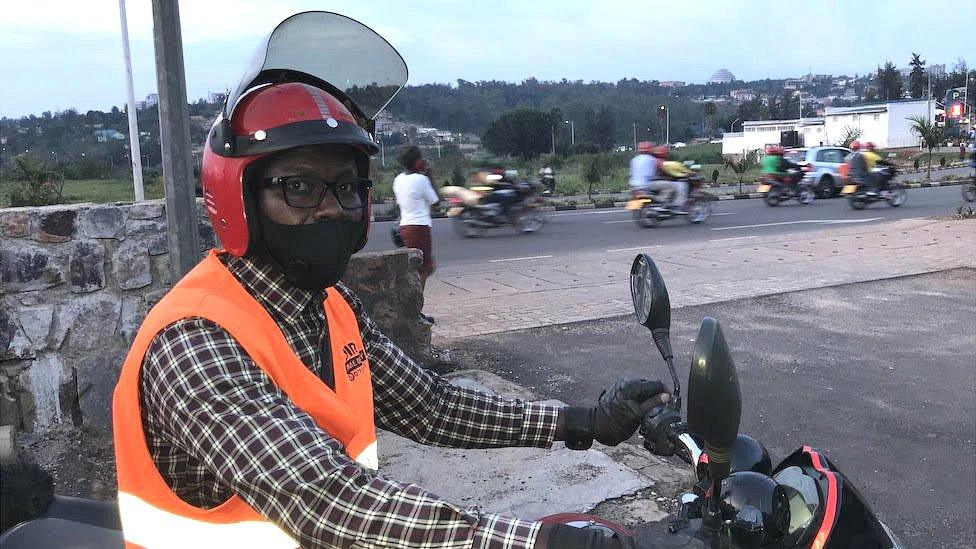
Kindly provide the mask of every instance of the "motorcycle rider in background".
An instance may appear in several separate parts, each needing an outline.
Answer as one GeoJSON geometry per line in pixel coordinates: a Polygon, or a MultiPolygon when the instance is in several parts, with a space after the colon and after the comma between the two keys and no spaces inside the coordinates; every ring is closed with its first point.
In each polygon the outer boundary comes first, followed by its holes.
{"type": "Polygon", "coordinates": [[[851,143],[850,147],[852,152],[843,160],[849,169],[848,176],[853,184],[871,186],[871,178],[867,166],[867,162],[861,150],[862,146],[860,141],[856,140],[851,143]]]}
{"type": "Polygon", "coordinates": [[[871,186],[868,192],[875,194],[886,189],[887,182],[882,174],[877,174],[873,173],[874,167],[888,165],[887,161],[883,159],[881,155],[876,152],[876,145],[870,141],[865,143],[864,147],[866,150],[863,155],[868,175],[868,180],[871,186]]]}
{"type": "Polygon", "coordinates": [[[800,167],[784,157],[785,148],[779,145],[770,145],[766,147],[766,156],[762,159],[761,176],[771,177],[787,186],[791,186],[794,182],[787,176],[788,170],[800,167]]]}
{"type": "Polygon", "coordinates": [[[552,194],[555,190],[555,173],[553,168],[550,163],[546,163],[543,168],[539,171],[539,175],[544,188],[543,194],[552,194]]]}
{"type": "Polygon", "coordinates": [[[645,141],[638,143],[637,150],[638,154],[631,159],[629,186],[632,191],[645,191],[658,190],[669,191],[673,200],[672,207],[680,208],[684,206],[687,195],[687,184],[682,181],[674,181],[661,178],[661,166],[668,157],[668,150],[666,146],[655,146],[650,142],[645,141]]]}

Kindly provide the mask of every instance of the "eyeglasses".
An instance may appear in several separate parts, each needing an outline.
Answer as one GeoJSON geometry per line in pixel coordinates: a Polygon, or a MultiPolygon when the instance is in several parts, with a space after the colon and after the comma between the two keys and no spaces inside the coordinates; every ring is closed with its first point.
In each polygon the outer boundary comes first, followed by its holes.
{"type": "Polygon", "coordinates": [[[317,178],[306,176],[279,176],[262,179],[263,184],[279,186],[282,190],[285,201],[289,206],[304,209],[316,208],[321,204],[325,197],[327,191],[331,190],[342,209],[349,210],[362,209],[364,197],[373,184],[372,180],[357,177],[341,181],[325,181],[317,178]]]}

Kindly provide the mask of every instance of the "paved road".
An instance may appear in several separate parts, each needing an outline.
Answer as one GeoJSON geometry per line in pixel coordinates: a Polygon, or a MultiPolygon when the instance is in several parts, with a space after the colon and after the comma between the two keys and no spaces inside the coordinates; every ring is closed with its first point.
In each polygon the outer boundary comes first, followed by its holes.
{"type": "MultiPolygon", "coordinates": [[[[806,207],[793,202],[773,208],[767,206],[760,200],[732,200],[715,202],[713,217],[703,224],[691,225],[682,220],[670,220],[653,229],[640,229],[631,221],[630,213],[622,208],[557,212],[539,233],[522,235],[507,227],[488,231],[485,237],[474,239],[463,239],[454,232],[451,219],[435,219],[433,231],[435,257],[440,267],[472,265],[553,256],[571,252],[575,254],[632,248],[646,249],[649,243],[674,244],[725,239],[760,239],[766,235],[800,232],[845,224],[871,224],[898,219],[947,215],[964,203],[958,186],[936,188],[910,189],[907,203],[899,208],[891,208],[885,203],[877,203],[861,211],[853,211],[844,199],[818,200],[806,207]]],[[[393,249],[388,232],[395,222],[378,222],[373,228],[373,235],[366,249],[370,251],[393,249]]]]}
{"type": "MultiPolygon", "coordinates": [[[[680,377],[686,380],[693,344],[702,316],[719,318],[739,371],[743,399],[741,431],[761,439],[776,462],[804,443],[820,448],[843,470],[883,520],[911,547],[972,547],[976,540],[973,504],[976,481],[973,458],[976,441],[973,389],[976,348],[976,270],[960,269],[941,273],[798,292],[678,309],[673,312],[672,337],[680,377]]],[[[557,398],[571,404],[588,404],[616,379],[632,377],[669,378],[646,330],[629,317],[509,332],[467,339],[453,347],[464,368],[483,368],[535,391],[544,398],[557,398]]]]}

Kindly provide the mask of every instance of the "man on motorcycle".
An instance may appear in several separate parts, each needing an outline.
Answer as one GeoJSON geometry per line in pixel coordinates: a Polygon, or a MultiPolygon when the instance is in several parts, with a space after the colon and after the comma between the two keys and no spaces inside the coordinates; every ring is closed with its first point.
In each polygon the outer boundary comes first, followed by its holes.
{"type": "Polygon", "coordinates": [[[638,154],[630,161],[630,174],[629,185],[632,191],[667,191],[672,199],[671,206],[677,208],[684,208],[688,190],[686,181],[665,179],[661,171],[661,166],[669,158],[669,149],[665,146],[655,146],[650,142],[639,142],[638,147],[638,154]]]}
{"type": "Polygon", "coordinates": [[[864,155],[861,151],[862,145],[857,139],[851,143],[850,147],[852,152],[843,160],[848,167],[848,177],[854,184],[867,186],[871,184],[871,178],[864,155]]]}
{"type": "Polygon", "coordinates": [[[866,166],[869,181],[871,186],[869,192],[874,193],[884,190],[887,183],[884,174],[877,174],[872,171],[876,168],[874,167],[888,165],[887,161],[883,159],[881,155],[876,152],[876,147],[875,143],[869,141],[864,144],[865,151],[863,155],[866,166]]]}
{"type": "Polygon", "coordinates": [[[784,146],[776,145],[768,145],[765,150],[766,154],[762,161],[761,172],[761,176],[772,178],[789,187],[793,183],[787,175],[789,170],[800,167],[783,156],[785,152],[784,146]]]}
{"type": "Polygon", "coordinates": [[[553,168],[548,161],[540,171],[539,174],[541,181],[545,189],[543,194],[552,194],[555,190],[555,173],[553,168]]]}
{"type": "Polygon", "coordinates": [[[660,381],[623,380],[601,395],[593,407],[561,407],[498,397],[451,384],[418,365],[380,331],[357,296],[340,281],[351,255],[365,246],[370,225],[370,158],[378,149],[365,125],[364,109],[333,85],[275,67],[279,80],[247,81],[211,130],[204,153],[202,177],[210,218],[223,250],[214,250],[170,290],[146,317],[125,361],[112,404],[121,519],[126,543],[148,547],[163,539],[172,546],[323,547],[591,547],[589,533],[457,506],[412,484],[397,482],[377,474],[376,426],[425,444],[470,448],[526,446],[547,447],[561,439],[572,449],[587,449],[594,440],[613,446],[633,436],[645,412],[670,400],[660,381]]]}

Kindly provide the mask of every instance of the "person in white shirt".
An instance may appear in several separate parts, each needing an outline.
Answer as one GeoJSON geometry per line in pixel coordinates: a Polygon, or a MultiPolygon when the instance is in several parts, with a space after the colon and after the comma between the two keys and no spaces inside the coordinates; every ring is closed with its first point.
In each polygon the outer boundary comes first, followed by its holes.
{"type": "Polygon", "coordinates": [[[400,235],[406,247],[419,249],[423,254],[423,263],[420,271],[422,287],[425,287],[426,279],[436,270],[432,250],[431,227],[432,227],[431,206],[439,202],[439,197],[431,181],[429,167],[419,147],[411,145],[403,148],[398,155],[398,162],[403,168],[403,172],[396,176],[393,183],[393,189],[400,212],[400,235]]]}
{"type": "Polygon", "coordinates": [[[666,146],[655,147],[651,142],[638,142],[637,155],[630,161],[630,173],[629,186],[632,191],[649,190],[662,190],[669,191],[674,206],[680,208],[684,206],[687,193],[687,187],[685,182],[667,180],[660,177],[660,163],[667,159],[668,151],[666,146]]]}

